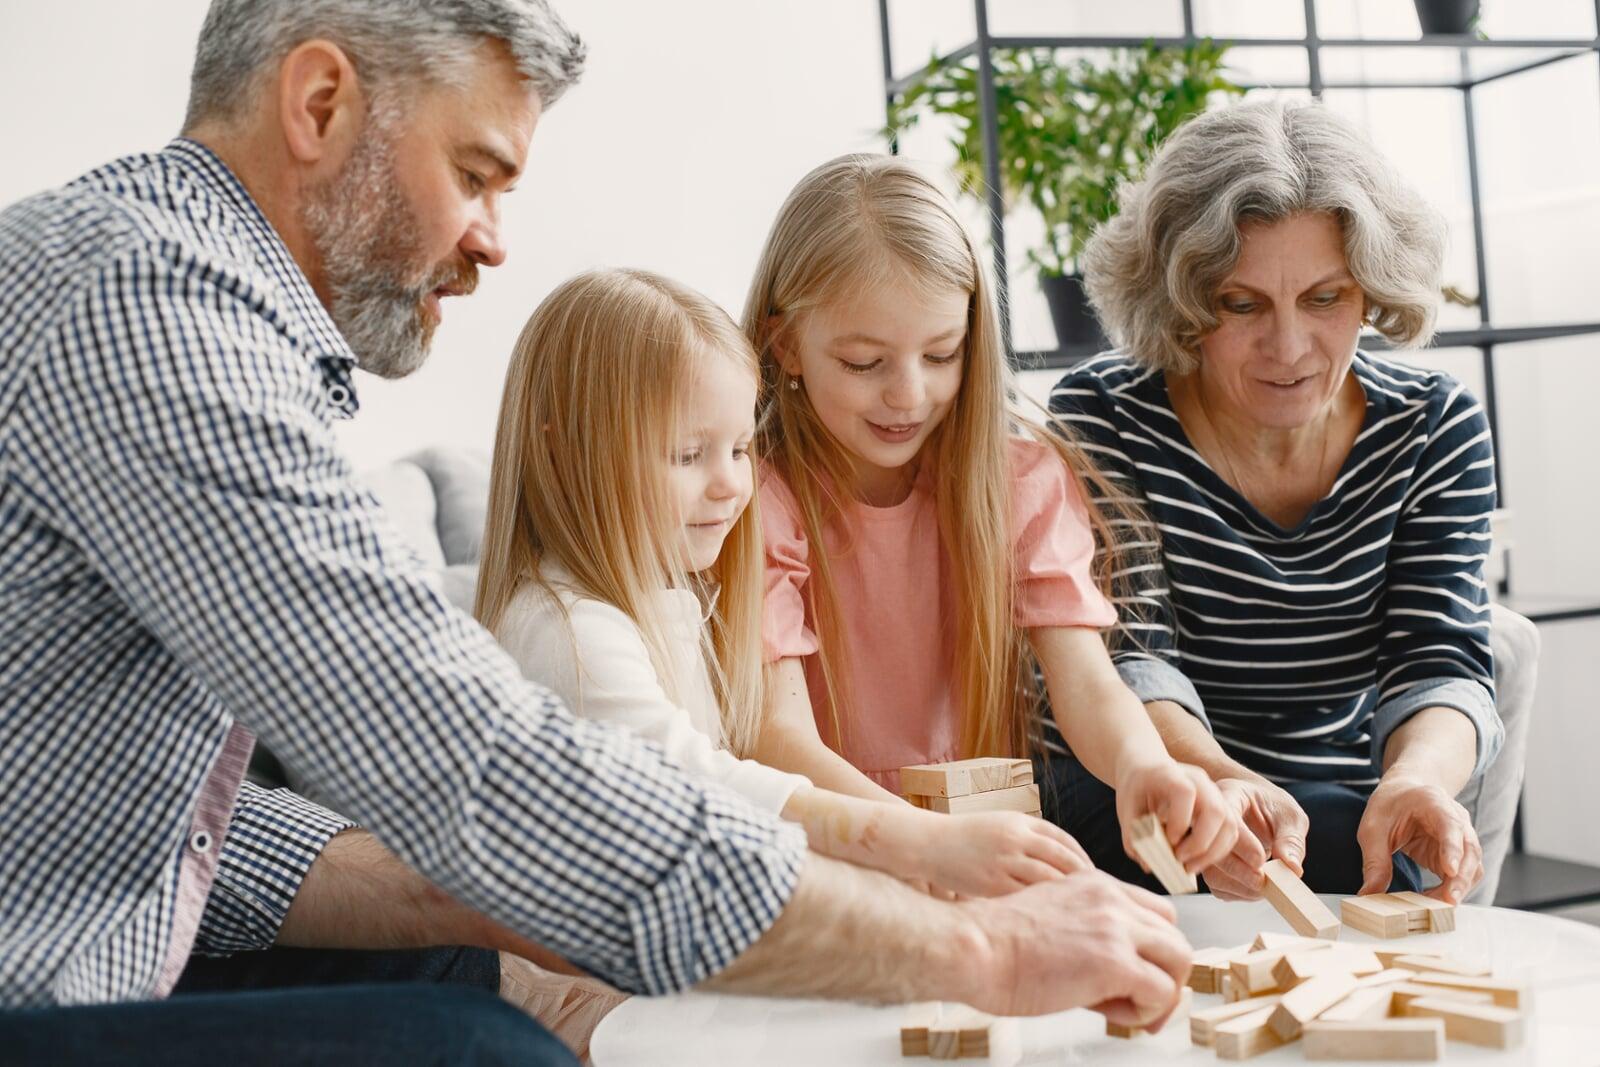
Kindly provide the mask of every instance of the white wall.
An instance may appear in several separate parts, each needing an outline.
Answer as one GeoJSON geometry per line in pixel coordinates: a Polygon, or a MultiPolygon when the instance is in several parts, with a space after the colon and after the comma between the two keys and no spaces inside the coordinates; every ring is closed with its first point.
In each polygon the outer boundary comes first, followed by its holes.
{"type": "MultiPolygon", "coordinates": [[[[508,265],[486,274],[476,297],[450,307],[429,367],[405,383],[362,380],[362,416],[342,432],[358,464],[372,464],[432,443],[488,447],[508,348],[528,313],[555,283],[578,269],[601,264],[650,266],[698,286],[735,313],[767,225],[783,194],[809,166],[844,151],[875,147],[882,109],[876,5],[869,0],[556,1],[591,45],[585,82],[547,116],[534,141],[528,177],[507,207],[508,265]]],[[[0,205],[62,181],[119,154],[160,147],[181,120],[191,52],[206,0],[64,0],[49,5],[0,0],[0,205]]],[[[1478,95],[1494,314],[1501,323],[1600,319],[1593,288],[1600,266],[1600,90],[1592,57],[1499,82],[1478,95]]],[[[1600,560],[1590,547],[1600,516],[1591,427],[1600,386],[1600,341],[1590,338],[1504,348],[1499,358],[1503,473],[1516,518],[1513,573],[1518,592],[1600,596],[1600,560]]],[[[1530,761],[1527,812],[1531,846],[1600,864],[1600,827],[1575,800],[1600,751],[1600,717],[1590,711],[1600,686],[1599,623],[1569,623],[1545,628],[1546,651],[1530,761]]],[[[1356,117],[1453,221],[1452,280],[1474,291],[1459,100],[1452,93],[1330,94],[1330,103],[1356,117]]],[[[1045,0],[990,0],[997,31],[1176,33],[1177,0],[1063,5],[1045,0]]],[[[971,36],[968,0],[895,0],[893,46],[902,72],[971,36]]],[[[1592,0],[1521,0],[1485,5],[1491,35],[1593,33],[1592,0]]],[[[1299,4],[1277,0],[1196,0],[1201,33],[1300,33],[1299,4]]],[[[1406,35],[1416,26],[1404,0],[1318,0],[1325,35],[1406,35]]],[[[1015,230],[1016,335],[1021,347],[1049,347],[1047,312],[1020,263],[1024,221],[1015,230]]],[[[1409,52],[1342,54],[1329,77],[1416,72],[1430,57],[1409,52]]],[[[1239,53],[1248,78],[1272,84],[1304,75],[1303,53],[1239,53]]],[[[1482,388],[1473,352],[1423,356],[1482,388]]],[[[911,153],[939,157],[940,139],[934,129],[909,143],[911,153]]],[[[1464,326],[1474,315],[1455,309],[1446,322],[1464,326]]],[[[1041,392],[1053,376],[1041,373],[1029,385],[1041,392]]]]}

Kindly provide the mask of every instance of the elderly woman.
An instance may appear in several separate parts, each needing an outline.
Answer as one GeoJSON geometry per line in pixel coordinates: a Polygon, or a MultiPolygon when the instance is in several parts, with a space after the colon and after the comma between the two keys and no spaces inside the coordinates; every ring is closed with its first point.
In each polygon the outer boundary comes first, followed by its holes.
{"type": "MultiPolygon", "coordinates": [[[[1261,862],[1275,855],[1327,893],[1418,888],[1417,862],[1443,879],[1438,894],[1455,903],[1482,877],[1482,854],[1470,817],[1454,796],[1495,757],[1504,733],[1495,709],[1484,569],[1495,490],[1490,437],[1482,408],[1456,380],[1358,349],[1364,325],[1401,347],[1425,343],[1432,333],[1444,242],[1444,225],[1350,124],[1319,106],[1252,101],[1198,117],[1173,134],[1084,253],[1089,294],[1120,350],[1077,367],[1056,386],[1050,404],[1107,474],[1145,509],[1158,535],[1140,539],[1161,558],[1128,557],[1119,671],[1144,702],[1176,759],[1205,768],[1251,828],[1229,858],[1202,875],[1218,896],[1259,896],[1261,862]]],[[[1136,879],[1119,847],[1110,798],[1068,755],[1047,761],[1047,813],[1080,838],[1099,864],[1136,879]]]]}

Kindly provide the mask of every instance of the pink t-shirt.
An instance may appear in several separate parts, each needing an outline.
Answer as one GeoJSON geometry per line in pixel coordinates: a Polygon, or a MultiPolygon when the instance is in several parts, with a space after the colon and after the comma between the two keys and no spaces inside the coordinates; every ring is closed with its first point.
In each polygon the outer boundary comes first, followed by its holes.
{"type": "MultiPolygon", "coordinates": [[[[797,502],[784,479],[769,467],[762,472],[760,494],[766,553],[766,596],[762,630],[766,661],[802,656],[818,729],[855,767],[892,791],[897,791],[899,767],[957,758],[962,724],[955,701],[953,601],[930,479],[920,478],[905,501],[885,509],[854,502],[840,519],[844,529],[825,530],[846,654],[844,684],[856,712],[844,722],[842,745],[834,737],[809,596],[810,550],[797,502]]],[[[1076,484],[1054,451],[1035,441],[1013,437],[1008,448],[1013,475],[1012,524],[1017,573],[1015,624],[1021,628],[1072,626],[1101,628],[1113,625],[1117,614],[1090,577],[1094,545],[1085,506],[1076,484]]]]}

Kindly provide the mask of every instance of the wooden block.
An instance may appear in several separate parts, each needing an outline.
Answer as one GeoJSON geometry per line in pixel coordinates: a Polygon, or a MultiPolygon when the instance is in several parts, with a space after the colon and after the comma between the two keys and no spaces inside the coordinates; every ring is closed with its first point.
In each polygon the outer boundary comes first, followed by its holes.
{"type": "Polygon", "coordinates": [[[1358,988],[1370,988],[1411,981],[1416,977],[1416,973],[1403,968],[1390,968],[1374,974],[1367,975],[1358,979],[1358,988]]]}
{"type": "Polygon", "coordinates": [[[1411,1003],[1419,999],[1438,999],[1442,998],[1486,1005],[1492,1005],[1492,997],[1489,993],[1469,990],[1452,990],[1410,982],[1401,982],[1388,987],[1392,994],[1391,1009],[1393,1014],[1405,1015],[1411,1003]]]}
{"type": "MultiPolygon", "coordinates": [[[[1230,966],[1230,976],[1243,995],[1253,995],[1276,988],[1278,983],[1274,972],[1277,965],[1287,953],[1284,949],[1261,949],[1235,958],[1230,966]]],[[[1313,939],[1302,939],[1306,945],[1299,951],[1321,951],[1335,943],[1313,939]]]]}
{"type": "Polygon", "coordinates": [[[909,796],[956,797],[1032,783],[1034,779],[1031,760],[985,757],[944,763],[908,766],[900,770],[901,793],[909,796]]]}
{"type": "Polygon", "coordinates": [[[987,1028],[993,1018],[961,1004],[943,1004],[939,1020],[928,1027],[928,1056],[933,1059],[956,1059],[961,1057],[963,1042],[971,1043],[977,1040],[979,1035],[986,1041],[987,1028]]]}
{"type": "Polygon", "coordinates": [[[1296,932],[1304,936],[1330,939],[1337,938],[1340,927],[1339,921],[1314,893],[1279,860],[1268,860],[1263,869],[1266,877],[1263,891],[1267,899],[1296,932]]]}
{"type": "Polygon", "coordinates": [[[1340,916],[1343,922],[1369,935],[1386,939],[1406,936],[1410,931],[1408,909],[1381,896],[1357,896],[1343,898],[1340,902],[1340,916]]]}
{"type": "Polygon", "coordinates": [[[1358,988],[1343,999],[1319,1015],[1317,1021],[1356,1022],[1387,1018],[1391,1012],[1392,990],[1387,986],[1358,988]]]}
{"type": "Polygon", "coordinates": [[[1196,992],[1209,994],[1220,992],[1218,984],[1220,977],[1229,971],[1234,950],[1225,948],[1206,948],[1194,951],[1188,982],[1188,987],[1196,992]]]}
{"type": "Polygon", "coordinates": [[[1340,1060],[1438,1061],[1444,1055],[1445,1027],[1440,1019],[1388,1019],[1375,1021],[1343,1022],[1319,1019],[1306,1024],[1302,1033],[1304,1056],[1311,1061],[1340,1060]]]}
{"type": "Polygon", "coordinates": [[[1273,968],[1273,977],[1278,988],[1288,990],[1313,977],[1329,973],[1345,973],[1360,977],[1378,973],[1385,970],[1372,952],[1358,947],[1336,944],[1327,949],[1286,953],[1273,968]]]}
{"type": "Polygon", "coordinates": [[[1455,929],[1455,906],[1415,892],[1403,891],[1387,895],[1396,902],[1425,912],[1426,923],[1425,928],[1432,932],[1449,932],[1455,929]]]}
{"type": "Polygon", "coordinates": [[[937,1025],[941,1017],[943,1005],[937,1002],[928,1002],[910,1005],[907,1009],[900,1031],[902,1056],[927,1056],[929,1051],[929,1028],[937,1025]]]}
{"type": "Polygon", "coordinates": [[[1357,988],[1357,978],[1347,974],[1327,974],[1312,978],[1285,993],[1270,1017],[1270,1027],[1284,1042],[1295,1040],[1304,1025],[1346,997],[1357,988]]]}
{"type": "Polygon", "coordinates": [[[1386,949],[1374,947],[1372,951],[1387,968],[1395,967],[1395,960],[1402,956],[1412,956],[1418,958],[1443,958],[1424,954],[1415,953],[1403,948],[1386,949]]]}
{"type": "Polygon", "coordinates": [[[1256,936],[1249,949],[1253,951],[1276,949],[1286,952],[1328,945],[1332,943],[1323,939],[1305,937],[1297,934],[1288,934],[1272,931],[1263,931],[1256,936]]]}
{"type": "Polygon", "coordinates": [[[1272,1015],[1281,1005],[1268,1007],[1216,1024],[1213,1029],[1212,1046],[1220,1060],[1243,1060],[1278,1047],[1284,1043],[1269,1024],[1272,1015]]]}
{"type": "Polygon", "coordinates": [[[1426,1017],[1443,1019],[1447,1038],[1491,1048],[1506,1049],[1521,1045],[1524,1035],[1523,1016],[1518,1011],[1489,1004],[1476,1004],[1443,997],[1425,997],[1412,1000],[1405,1009],[1407,1017],[1426,1017]]]}
{"type": "Polygon", "coordinates": [[[1160,1032],[1167,1025],[1180,1022],[1189,1016],[1193,993],[1191,989],[1185,988],[1181,991],[1179,1001],[1161,1028],[1154,1030],[1142,1027],[1131,1027],[1113,1023],[1108,1018],[1105,1025],[1107,1036],[1129,1039],[1160,1032]]]}
{"type": "Polygon", "coordinates": [[[1392,965],[1420,972],[1429,972],[1472,977],[1488,976],[1489,968],[1483,965],[1433,956],[1408,955],[1394,957],[1392,965]]]}
{"type": "Polygon", "coordinates": [[[1215,1027],[1219,1024],[1267,1008],[1274,1007],[1281,998],[1279,994],[1271,994],[1190,1012],[1190,1034],[1192,1043],[1208,1048],[1213,1044],[1215,1027]]]}
{"type": "Polygon", "coordinates": [[[1522,1010],[1530,1010],[1532,1003],[1532,990],[1523,984],[1483,977],[1472,977],[1441,973],[1419,972],[1406,972],[1410,983],[1415,986],[1453,992],[1475,992],[1489,995],[1491,1002],[1498,1006],[1522,1010]]]}
{"type": "Polygon", "coordinates": [[[1040,800],[1039,787],[1033,783],[1018,786],[953,797],[926,797],[927,805],[930,810],[954,814],[965,814],[988,811],[1019,811],[1027,813],[1034,813],[1040,810],[1040,800]]]}
{"type": "Polygon", "coordinates": [[[1198,885],[1195,876],[1185,870],[1174,854],[1163,826],[1155,814],[1147,814],[1137,819],[1131,830],[1130,837],[1133,849],[1171,896],[1197,893],[1198,885]]]}

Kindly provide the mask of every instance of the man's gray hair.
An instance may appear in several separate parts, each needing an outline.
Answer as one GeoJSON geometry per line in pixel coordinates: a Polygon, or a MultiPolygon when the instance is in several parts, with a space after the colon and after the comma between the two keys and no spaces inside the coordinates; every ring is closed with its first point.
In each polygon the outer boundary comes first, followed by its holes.
{"type": "Polygon", "coordinates": [[[421,81],[461,85],[468,67],[485,40],[500,40],[546,109],[581,75],[586,47],[544,0],[212,0],[199,37],[184,128],[236,119],[277,65],[297,45],[311,39],[329,39],[348,53],[369,98],[421,81]]]}
{"type": "Polygon", "coordinates": [[[1200,341],[1219,325],[1213,305],[1219,287],[1237,263],[1241,248],[1240,223],[1255,220],[1274,222],[1305,212],[1327,212],[1340,222],[1349,269],[1365,295],[1370,324],[1394,344],[1409,348],[1431,339],[1439,298],[1446,234],[1444,221],[1350,122],[1319,105],[1272,100],[1243,102],[1198,116],[1175,131],[1155,154],[1143,179],[1120,190],[1118,215],[1100,227],[1084,251],[1082,266],[1088,294],[1110,336],[1131,357],[1148,366],[1183,374],[1198,367],[1200,341]]]}

